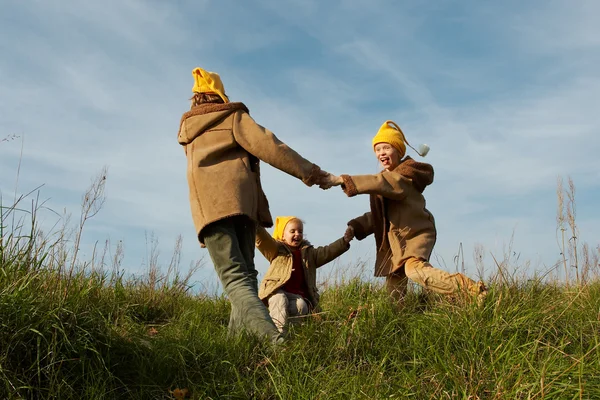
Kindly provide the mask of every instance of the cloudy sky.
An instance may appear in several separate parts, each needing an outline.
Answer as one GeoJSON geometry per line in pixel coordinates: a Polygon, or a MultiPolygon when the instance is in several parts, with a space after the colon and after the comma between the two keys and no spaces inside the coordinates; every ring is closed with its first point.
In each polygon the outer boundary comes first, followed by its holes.
{"type": "MultiPolygon", "coordinates": [[[[435,183],[425,191],[429,209],[435,215],[439,234],[433,260],[448,270],[455,270],[454,257],[462,243],[467,273],[474,275],[473,249],[484,246],[486,273],[493,272],[492,254],[501,259],[508,244],[530,272],[549,269],[559,257],[556,235],[556,177],[572,177],[577,188],[577,213],[581,239],[596,247],[600,241],[600,219],[595,207],[600,194],[600,114],[598,110],[600,90],[600,3],[594,0],[525,2],[351,0],[157,1],[126,0],[86,1],[0,0],[0,138],[15,138],[0,142],[0,187],[3,204],[43,184],[39,194],[50,210],[78,215],[82,194],[103,166],[108,166],[105,207],[88,225],[83,237],[82,258],[90,257],[93,242],[124,242],[124,269],[139,274],[148,263],[147,236],[158,237],[161,263],[168,264],[176,236],[183,235],[182,269],[204,256],[204,268],[195,276],[198,288],[215,287],[216,277],[205,249],[199,249],[189,211],[184,155],[175,138],[181,114],[187,110],[195,65],[220,73],[231,100],[245,102],[256,120],[309,160],[334,173],[362,174],[379,172],[369,141],[383,121],[391,118],[401,126],[412,144],[428,143],[432,148],[425,160],[436,168],[435,183]]],[[[342,235],[347,221],[368,210],[368,196],[348,198],[337,187],[327,191],[305,187],[300,181],[268,166],[263,166],[263,185],[274,215],[297,215],[305,220],[307,237],[315,244],[326,244],[342,235]]],[[[371,238],[358,242],[335,264],[322,268],[322,279],[362,261],[372,265],[374,242],[371,238]]],[[[42,210],[41,223],[48,228],[57,223],[58,215],[42,210]]],[[[262,275],[268,265],[259,253],[255,260],[262,275]]]]}

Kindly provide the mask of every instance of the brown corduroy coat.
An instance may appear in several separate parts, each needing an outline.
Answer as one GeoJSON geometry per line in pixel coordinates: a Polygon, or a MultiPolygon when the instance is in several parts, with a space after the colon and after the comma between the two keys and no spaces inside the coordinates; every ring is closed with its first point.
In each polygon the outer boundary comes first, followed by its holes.
{"type": "Polygon", "coordinates": [[[374,233],[377,249],[374,276],[387,276],[402,267],[408,258],[415,257],[428,261],[436,241],[436,231],[434,217],[426,208],[426,202],[422,193],[426,186],[433,182],[433,169],[431,165],[414,161],[411,157],[407,157],[392,171],[383,170],[380,174],[352,176],[342,175],[343,181],[342,189],[350,197],[360,194],[369,194],[371,211],[347,223],[354,228],[355,236],[359,241],[374,233]]]}
{"type": "Polygon", "coordinates": [[[296,152],[278,139],[273,133],[259,125],[251,118],[245,105],[241,103],[231,103],[221,104],[207,103],[195,107],[182,115],[178,136],[179,143],[184,147],[187,158],[187,175],[192,216],[199,240],[203,244],[202,229],[211,223],[234,215],[246,215],[262,226],[269,227],[273,225],[268,202],[261,186],[259,159],[301,180],[309,186],[318,183],[320,168],[302,157],[296,152]]]}
{"type": "MultiPolygon", "coordinates": [[[[264,228],[260,227],[257,229],[256,246],[266,259],[270,262],[270,266],[259,287],[259,298],[264,301],[276,291],[285,285],[291,277],[293,264],[293,255],[291,250],[285,243],[275,240],[264,228]]],[[[319,294],[316,285],[316,269],[328,263],[338,257],[349,249],[350,245],[341,238],[326,246],[314,247],[307,241],[304,241],[301,246],[301,253],[302,263],[306,284],[308,291],[307,295],[312,309],[318,308],[319,294]]]]}

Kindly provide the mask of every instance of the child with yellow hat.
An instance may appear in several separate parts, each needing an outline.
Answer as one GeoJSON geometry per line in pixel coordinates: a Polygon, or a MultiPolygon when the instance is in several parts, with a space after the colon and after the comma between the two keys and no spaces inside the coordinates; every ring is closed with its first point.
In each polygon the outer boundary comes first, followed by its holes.
{"type": "Polygon", "coordinates": [[[300,219],[294,216],[284,216],[276,218],[274,231],[271,237],[264,227],[258,227],[256,239],[256,246],[266,259],[270,262],[270,266],[259,287],[259,298],[268,304],[270,315],[279,331],[285,333],[289,317],[306,315],[318,307],[319,295],[316,285],[316,270],[338,257],[349,249],[349,243],[353,238],[353,234],[348,232],[341,238],[326,246],[315,247],[304,239],[304,224],[300,219]]]}
{"type": "Polygon", "coordinates": [[[460,273],[452,274],[434,267],[428,262],[436,240],[436,231],[434,217],[427,209],[423,193],[426,187],[433,182],[434,170],[430,164],[418,162],[405,155],[407,146],[412,147],[420,156],[425,156],[429,150],[428,146],[422,145],[419,152],[410,145],[399,126],[394,122],[389,120],[384,122],[372,140],[373,150],[384,171],[374,175],[342,175],[338,177],[332,176],[320,187],[325,188],[340,185],[345,193],[350,197],[360,194],[370,194],[371,211],[348,222],[347,231],[360,240],[374,233],[377,249],[375,268],[375,276],[384,276],[386,280],[386,288],[393,298],[398,301],[404,297],[409,279],[428,289],[438,293],[451,294],[458,292],[472,294],[480,303],[488,292],[483,282],[476,282],[460,273]]]}
{"type": "Polygon", "coordinates": [[[301,180],[308,186],[321,183],[329,174],[310,162],[279,140],[273,133],[259,125],[250,117],[248,108],[242,102],[230,102],[219,75],[196,67],[192,72],[194,82],[190,111],[185,112],[181,119],[178,134],[178,142],[183,146],[187,159],[187,175],[192,216],[200,244],[207,248],[225,292],[230,300],[232,308],[228,331],[235,333],[244,330],[261,336],[265,336],[276,342],[281,341],[281,335],[270,317],[268,310],[258,296],[257,272],[254,263],[255,236],[257,227],[271,227],[272,223],[268,202],[261,186],[259,162],[261,160],[301,180]]]}

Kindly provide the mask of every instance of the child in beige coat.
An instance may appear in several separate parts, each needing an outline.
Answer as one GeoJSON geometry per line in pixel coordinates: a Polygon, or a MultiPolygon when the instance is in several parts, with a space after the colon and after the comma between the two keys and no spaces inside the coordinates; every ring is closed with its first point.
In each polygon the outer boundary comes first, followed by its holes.
{"type": "Polygon", "coordinates": [[[441,294],[451,294],[459,292],[475,295],[480,303],[488,292],[483,282],[476,282],[460,273],[452,274],[434,267],[428,262],[436,240],[436,231],[434,217],[427,209],[423,192],[433,181],[434,174],[433,167],[429,164],[418,162],[408,156],[404,158],[407,142],[403,133],[397,124],[392,121],[386,121],[372,140],[373,149],[378,160],[384,169],[380,174],[366,175],[330,177],[329,183],[321,186],[323,188],[340,185],[346,194],[350,197],[360,194],[370,194],[370,211],[348,222],[348,231],[360,240],[371,234],[375,235],[377,253],[375,267],[375,276],[384,276],[386,280],[386,288],[395,300],[399,300],[404,297],[409,279],[428,289],[441,294]]]}
{"type": "Polygon", "coordinates": [[[259,298],[268,304],[270,315],[279,331],[284,332],[288,321],[288,317],[305,315],[318,307],[319,296],[316,284],[316,270],[338,257],[349,249],[349,243],[353,238],[353,234],[349,231],[341,238],[326,246],[314,247],[304,239],[303,229],[303,222],[295,216],[276,217],[275,227],[273,237],[262,227],[257,229],[256,246],[269,262],[270,266],[260,285],[259,292],[259,298]]]}

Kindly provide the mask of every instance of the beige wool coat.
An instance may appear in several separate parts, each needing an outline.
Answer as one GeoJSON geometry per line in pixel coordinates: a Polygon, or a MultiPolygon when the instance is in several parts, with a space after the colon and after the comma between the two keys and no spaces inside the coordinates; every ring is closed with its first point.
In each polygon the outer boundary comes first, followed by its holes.
{"type": "MultiPolygon", "coordinates": [[[[257,229],[256,242],[256,246],[266,259],[270,262],[270,266],[259,286],[259,299],[265,301],[274,293],[288,282],[292,274],[293,260],[293,255],[291,250],[285,243],[275,240],[264,228],[260,227],[257,229]]],[[[328,245],[317,247],[312,246],[308,241],[304,241],[301,246],[301,253],[302,263],[306,285],[308,290],[307,299],[311,304],[311,308],[314,309],[318,308],[319,294],[316,285],[316,269],[328,263],[341,255],[349,249],[350,245],[341,238],[328,245]]]]}
{"type": "Polygon", "coordinates": [[[199,240],[203,244],[202,231],[210,223],[232,216],[245,215],[251,218],[260,225],[268,227],[273,225],[268,202],[261,185],[259,162],[261,160],[301,180],[309,186],[318,183],[320,168],[302,157],[296,152],[278,139],[273,133],[258,124],[250,117],[248,109],[243,103],[230,103],[222,104],[206,103],[193,108],[182,116],[178,133],[178,142],[184,147],[187,160],[187,178],[189,186],[189,198],[193,220],[199,240]]]}
{"type": "Polygon", "coordinates": [[[342,188],[349,197],[361,194],[369,194],[371,211],[347,223],[354,228],[355,236],[359,241],[371,234],[375,235],[377,250],[374,276],[388,276],[403,266],[407,259],[413,257],[428,261],[436,241],[436,231],[434,217],[427,209],[423,192],[426,186],[433,182],[433,169],[431,165],[414,161],[411,157],[407,157],[392,171],[383,170],[380,174],[351,176],[342,174],[343,182],[342,188]]]}

